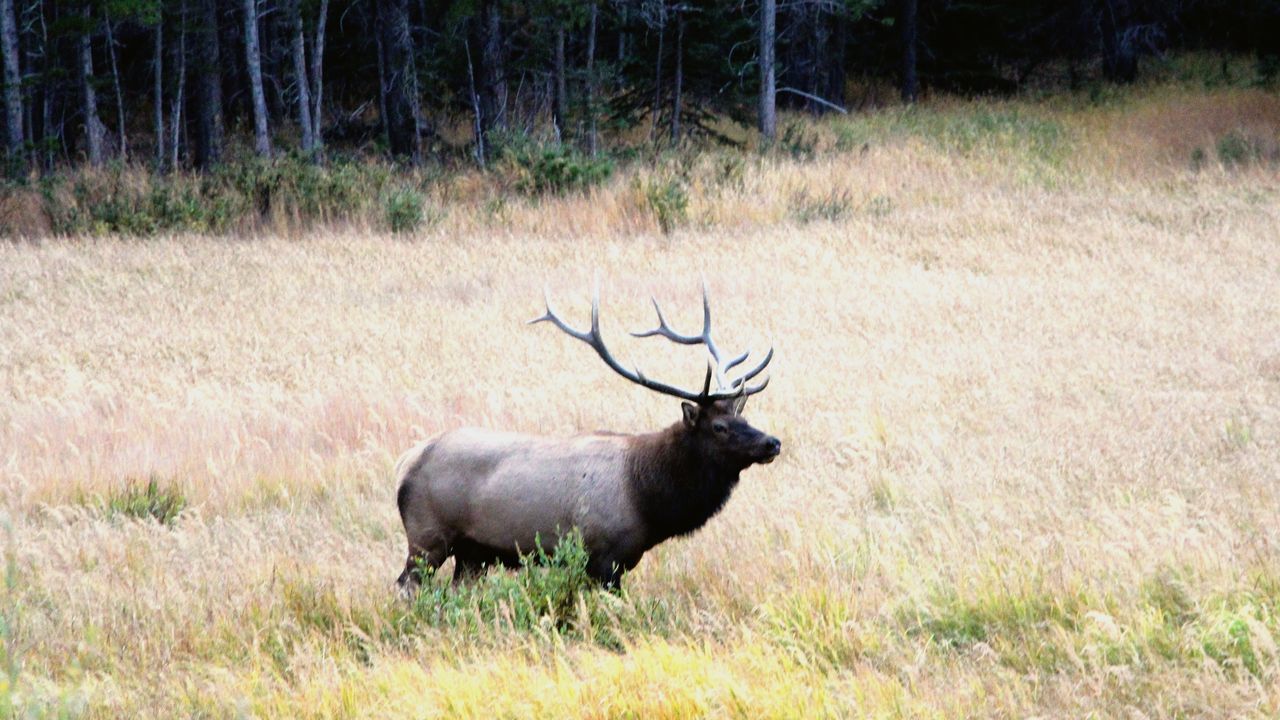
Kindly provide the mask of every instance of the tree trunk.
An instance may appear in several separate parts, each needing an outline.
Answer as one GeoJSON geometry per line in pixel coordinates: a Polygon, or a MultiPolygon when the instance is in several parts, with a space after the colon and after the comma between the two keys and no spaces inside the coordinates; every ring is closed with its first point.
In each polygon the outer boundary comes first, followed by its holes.
{"type": "Polygon", "coordinates": [[[483,123],[481,107],[476,86],[474,70],[469,42],[464,41],[464,47],[466,51],[469,89],[473,112],[473,128],[475,140],[475,156],[478,166],[482,169],[486,167],[486,159],[485,134],[483,130],[483,123]]]}
{"type": "Polygon", "coordinates": [[[907,103],[915,103],[918,97],[917,56],[918,30],[917,31],[918,0],[901,0],[902,65],[901,72],[901,96],[903,101],[907,103]]]}
{"type": "Polygon", "coordinates": [[[558,143],[565,140],[565,113],[567,101],[567,89],[565,59],[565,29],[562,21],[557,21],[555,32],[554,55],[554,87],[552,113],[555,132],[558,143]]]}
{"type": "Polygon", "coordinates": [[[849,12],[847,8],[841,8],[834,14],[835,29],[834,46],[827,54],[827,87],[824,96],[833,103],[843,106],[846,102],[846,68],[847,46],[849,31],[849,12]]]}
{"type": "Polygon", "coordinates": [[[759,128],[765,141],[772,142],[776,137],[776,91],[775,56],[776,34],[776,15],[777,11],[776,0],[762,0],[759,39],[759,63],[761,75],[761,87],[759,101],[759,128]]]}
{"type": "Polygon", "coordinates": [[[119,141],[118,149],[119,157],[123,161],[128,159],[126,125],[123,95],[121,87],[113,28],[113,23],[109,14],[104,11],[104,16],[108,50],[117,109],[117,129],[119,141]]]}
{"type": "Polygon", "coordinates": [[[617,56],[616,60],[618,70],[616,77],[618,84],[617,88],[620,92],[626,88],[626,81],[624,71],[628,48],[628,35],[627,30],[629,19],[629,5],[624,2],[619,9],[619,17],[618,21],[619,27],[617,43],[617,56]]]}
{"type": "MultiPolygon", "coordinates": [[[[24,70],[28,73],[34,73],[46,55],[47,40],[45,39],[42,4],[28,3],[26,7],[15,7],[15,17],[18,29],[19,69],[20,78],[24,70]]],[[[45,89],[34,84],[24,83],[19,93],[22,117],[21,128],[24,142],[23,155],[31,156],[26,145],[36,142],[38,124],[36,116],[38,102],[37,98],[45,89]]],[[[19,157],[12,157],[10,170],[18,170],[23,164],[19,157]]],[[[0,90],[4,85],[3,73],[0,75],[0,90]]],[[[3,125],[3,111],[0,111],[0,125],[3,125]]],[[[0,148],[7,146],[7,142],[0,140],[0,148]]],[[[0,63],[0,73],[4,65],[0,63]]]]}
{"type": "Polygon", "coordinates": [[[500,3],[496,0],[485,0],[481,5],[479,22],[480,66],[479,101],[481,120],[480,127],[486,148],[490,146],[489,132],[494,129],[504,129],[508,126],[507,109],[507,88],[505,76],[500,3]]]}
{"type": "Polygon", "coordinates": [[[311,63],[311,71],[312,109],[311,116],[313,124],[312,141],[317,152],[323,147],[323,113],[322,109],[323,89],[323,61],[325,46],[325,37],[329,0],[321,0],[317,18],[312,48],[311,63]]]}
{"type": "Polygon", "coordinates": [[[301,148],[304,154],[310,156],[314,151],[315,144],[313,136],[314,130],[311,114],[311,99],[305,51],[305,39],[300,0],[289,0],[288,7],[290,15],[291,55],[297,95],[297,102],[301,135],[301,148]]]}
{"type": "MultiPolygon", "coordinates": [[[[28,155],[43,170],[52,169],[52,152],[47,149],[51,144],[43,142],[50,124],[45,123],[45,112],[52,90],[46,82],[41,85],[29,87],[27,91],[19,95],[23,113],[23,140],[29,143],[39,143],[46,146],[46,150],[41,153],[32,148],[28,155]]],[[[17,15],[19,27],[29,32],[29,39],[22,52],[24,62],[18,66],[23,67],[30,73],[45,72],[50,66],[49,26],[45,23],[45,3],[31,3],[23,14],[17,15]]],[[[18,40],[23,40],[20,31],[18,40]]],[[[23,146],[23,151],[27,152],[27,146],[23,146]]],[[[4,78],[0,78],[1,86],[4,78]]]]}
{"type": "MultiPolygon", "coordinates": [[[[827,56],[830,31],[827,9],[824,4],[817,4],[814,9],[812,20],[811,55],[808,91],[816,97],[822,96],[826,88],[827,56]]],[[[810,112],[816,114],[824,113],[826,108],[816,104],[810,103],[810,112]]]]}
{"type": "Polygon", "coordinates": [[[103,129],[98,115],[97,94],[94,85],[90,23],[91,19],[90,9],[86,3],[83,9],[83,16],[87,26],[81,31],[78,40],[78,53],[84,126],[85,149],[87,160],[91,166],[100,166],[103,161],[103,129]]]}
{"type": "Polygon", "coordinates": [[[177,82],[170,114],[171,131],[170,144],[170,169],[175,171],[178,167],[181,140],[180,131],[182,122],[183,102],[186,79],[186,30],[187,22],[186,5],[185,1],[180,4],[179,29],[179,39],[176,57],[178,67],[177,82]]]}
{"type": "Polygon", "coordinates": [[[384,32],[382,15],[377,4],[375,4],[374,17],[374,32],[378,77],[378,88],[379,118],[384,138],[390,135],[388,121],[387,90],[388,86],[387,75],[386,49],[383,43],[384,32]]]}
{"type": "Polygon", "coordinates": [[[265,95],[263,85],[258,29],[257,5],[256,0],[243,0],[244,12],[246,58],[251,90],[253,110],[255,141],[255,152],[262,157],[269,157],[272,151],[268,129],[268,119],[265,95]]]}
{"type": "Polygon", "coordinates": [[[414,73],[411,41],[409,33],[407,0],[378,0],[378,10],[383,35],[382,42],[386,57],[386,95],[388,143],[393,156],[416,160],[418,153],[418,139],[414,73]]]}
{"type": "Polygon", "coordinates": [[[660,115],[662,91],[662,64],[665,40],[665,6],[661,11],[658,39],[658,45],[655,63],[655,85],[650,134],[650,140],[655,141],[657,137],[658,126],[660,119],[660,115]]]}
{"type": "Polygon", "coordinates": [[[196,132],[193,157],[195,166],[204,169],[219,163],[223,136],[222,118],[221,66],[220,59],[216,0],[198,0],[197,15],[197,26],[194,39],[195,48],[196,132]]]}
{"type": "Polygon", "coordinates": [[[156,22],[154,33],[153,80],[154,128],[156,139],[156,168],[161,171],[164,167],[166,156],[166,133],[164,121],[163,96],[163,16],[162,11],[156,22]]]}
{"type": "MultiPolygon", "coordinates": [[[[53,116],[53,105],[54,89],[46,86],[41,91],[41,131],[40,138],[45,150],[41,155],[42,171],[50,172],[54,169],[55,157],[55,144],[52,139],[62,136],[60,128],[56,132],[53,116]]],[[[42,70],[46,73],[52,73],[54,69],[53,53],[49,52],[51,47],[44,3],[39,4],[40,39],[42,70]]],[[[32,137],[34,137],[34,128],[32,128],[32,137]]]]}
{"type": "Polygon", "coordinates": [[[675,68],[673,94],[671,126],[671,138],[673,143],[679,143],[681,132],[681,123],[683,72],[683,42],[685,22],[683,13],[677,8],[676,15],[676,29],[675,68]]]}
{"type": "Polygon", "coordinates": [[[587,139],[587,150],[593,156],[597,154],[597,109],[595,105],[596,82],[594,66],[594,61],[596,49],[598,10],[598,3],[592,2],[589,9],[589,20],[586,55],[586,102],[588,118],[587,139]]]}
{"type": "Polygon", "coordinates": [[[3,55],[4,73],[3,77],[6,127],[6,146],[11,158],[20,158],[24,148],[23,117],[17,27],[13,0],[0,0],[0,49],[3,55]]]}

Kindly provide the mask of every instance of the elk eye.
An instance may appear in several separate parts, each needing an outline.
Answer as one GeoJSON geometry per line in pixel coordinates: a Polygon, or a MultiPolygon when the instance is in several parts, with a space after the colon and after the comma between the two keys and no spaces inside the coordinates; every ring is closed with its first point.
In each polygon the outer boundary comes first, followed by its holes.
{"type": "Polygon", "coordinates": [[[720,423],[716,423],[712,425],[713,431],[717,434],[721,434],[725,433],[727,429],[725,425],[720,423]]]}

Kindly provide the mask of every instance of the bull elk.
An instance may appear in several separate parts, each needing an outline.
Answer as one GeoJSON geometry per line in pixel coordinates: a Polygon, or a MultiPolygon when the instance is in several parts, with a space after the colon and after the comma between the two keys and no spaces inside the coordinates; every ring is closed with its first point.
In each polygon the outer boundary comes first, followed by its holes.
{"type": "Polygon", "coordinates": [[[669,326],[655,298],[657,328],[631,334],[636,337],[660,336],[680,345],[702,345],[711,357],[700,393],[662,383],[623,366],[607,348],[600,331],[598,287],[592,299],[590,331],[575,330],[552,309],[548,295],[545,313],[529,323],[549,322],[568,335],[589,345],[612,371],[641,386],[682,400],[683,420],[656,432],[631,435],[603,432],[562,439],[470,428],[445,433],[409,449],[397,462],[398,506],[408,540],[408,559],[397,584],[405,594],[416,590],[419,567],[437,569],[450,555],[455,558],[454,582],[480,575],[488,564],[513,565],[538,542],[550,552],[561,534],[577,528],[588,555],[588,575],[607,586],[616,586],[622,573],[635,567],[645,552],[669,538],[694,532],[720,511],[748,466],[772,462],[780,453],[781,441],[749,425],[741,415],[747,398],[765,389],[768,379],[749,384],[772,360],[772,347],[758,364],[731,380],[729,374],[748,359],[749,351],[725,360],[711,333],[711,310],[703,287],[703,329],[699,335],[681,335],[669,326]]]}

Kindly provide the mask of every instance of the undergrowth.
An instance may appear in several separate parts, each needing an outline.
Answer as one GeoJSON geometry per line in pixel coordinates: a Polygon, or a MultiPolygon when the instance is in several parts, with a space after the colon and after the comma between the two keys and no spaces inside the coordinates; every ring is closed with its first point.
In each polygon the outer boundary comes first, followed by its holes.
{"type": "Polygon", "coordinates": [[[152,476],[145,483],[139,480],[130,480],[124,486],[112,491],[105,496],[97,498],[96,502],[105,514],[110,517],[127,517],[137,519],[152,519],[163,525],[173,525],[188,503],[185,495],[177,485],[172,483],[162,483],[159,478],[152,476]]]}
{"type": "Polygon", "coordinates": [[[669,624],[667,610],[660,600],[645,600],[631,596],[623,590],[611,591],[604,588],[587,574],[588,555],[579,533],[575,531],[560,539],[550,554],[539,542],[533,552],[522,555],[519,569],[513,572],[493,571],[471,583],[452,584],[428,572],[409,609],[394,623],[400,632],[413,632],[418,626],[445,628],[472,636],[492,631],[535,635],[545,639],[557,637],[587,641],[618,649],[629,634],[663,631],[669,624]]]}

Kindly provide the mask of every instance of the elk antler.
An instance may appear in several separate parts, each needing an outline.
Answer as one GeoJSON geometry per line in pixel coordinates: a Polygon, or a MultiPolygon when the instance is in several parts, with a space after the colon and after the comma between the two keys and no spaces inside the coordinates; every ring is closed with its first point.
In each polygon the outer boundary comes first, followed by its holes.
{"type": "Polygon", "coordinates": [[[715,398],[754,394],[763,390],[769,382],[767,377],[757,385],[748,387],[746,383],[761,373],[772,359],[773,351],[772,346],[761,362],[752,369],[731,381],[727,377],[727,372],[746,361],[750,354],[750,350],[725,361],[711,334],[711,313],[707,286],[704,280],[703,285],[703,329],[699,335],[686,335],[677,332],[668,325],[655,297],[652,300],[658,320],[658,326],[652,330],[630,333],[635,337],[642,338],[654,336],[662,336],[676,343],[686,345],[704,345],[713,360],[714,373],[717,383],[717,391],[712,394],[715,398]]]}
{"type": "Polygon", "coordinates": [[[543,315],[530,321],[529,324],[549,321],[566,334],[591,346],[608,366],[626,379],[652,390],[702,404],[722,399],[752,395],[764,389],[768,383],[768,377],[757,385],[748,387],[746,383],[760,373],[771,360],[773,353],[772,347],[761,363],[751,370],[731,382],[726,380],[726,373],[746,360],[750,353],[746,352],[725,363],[710,334],[710,309],[704,282],[704,328],[701,335],[689,336],[678,334],[667,325],[655,299],[654,304],[659,320],[659,328],[641,333],[631,333],[637,337],[660,335],[680,344],[690,345],[701,344],[707,347],[713,362],[709,362],[702,392],[692,392],[648,378],[638,369],[628,370],[614,357],[605,344],[599,327],[599,289],[597,284],[593,292],[590,330],[585,332],[577,330],[565,322],[552,308],[548,292],[544,290],[546,310],[543,315]],[[713,374],[717,382],[717,390],[710,390],[713,374]]]}

